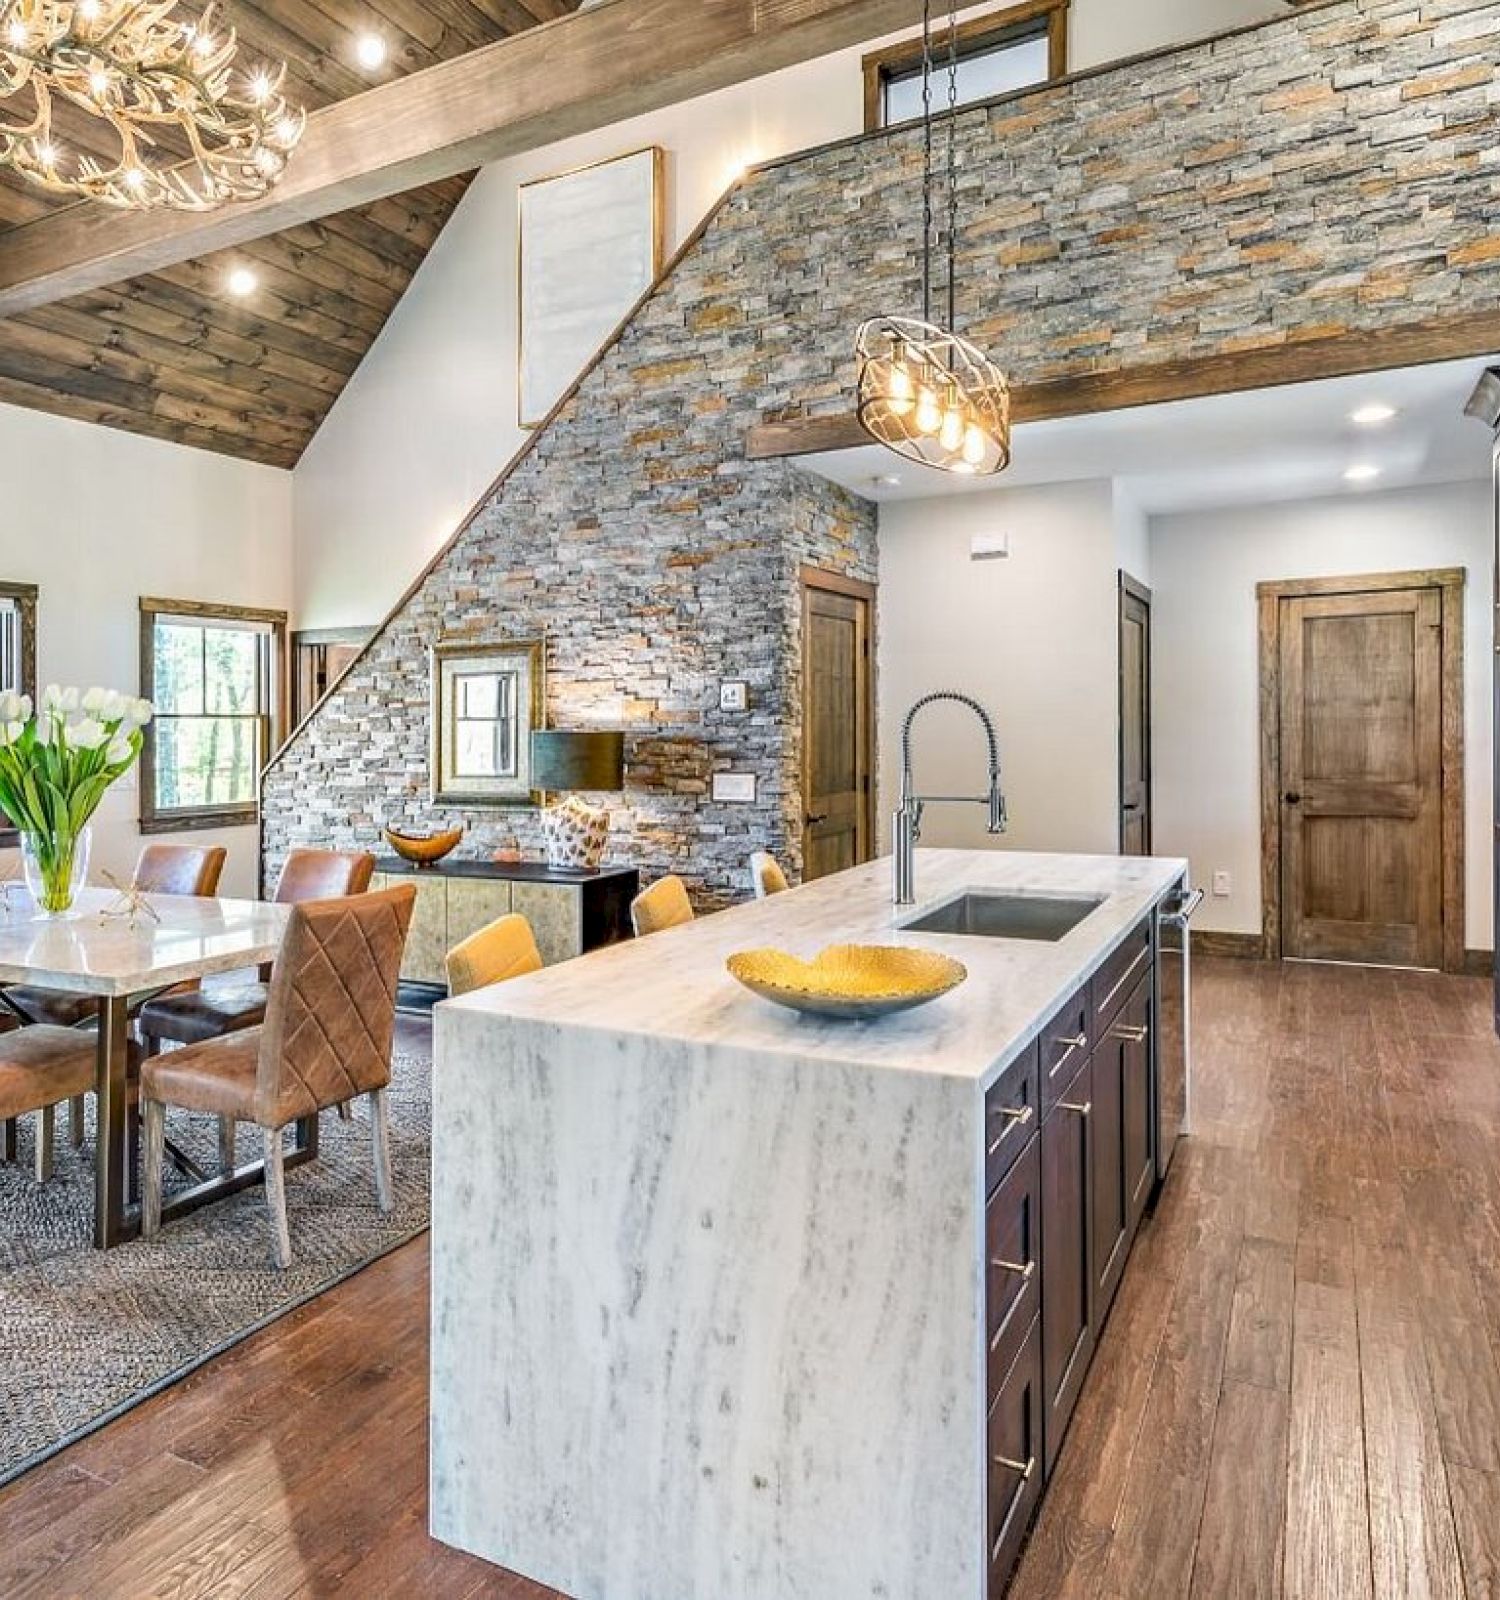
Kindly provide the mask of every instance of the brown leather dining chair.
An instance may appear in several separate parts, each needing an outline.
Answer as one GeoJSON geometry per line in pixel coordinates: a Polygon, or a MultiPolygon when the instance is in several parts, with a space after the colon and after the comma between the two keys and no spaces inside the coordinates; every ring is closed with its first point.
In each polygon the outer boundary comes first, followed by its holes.
{"type": "MultiPolygon", "coordinates": [[[[146,893],[200,897],[215,896],[227,855],[224,846],[204,846],[153,844],[141,849],[130,884],[133,889],[146,893]]],[[[10,985],[3,990],[3,999],[25,1022],[71,1027],[92,1021],[98,1012],[96,999],[29,985],[10,985]]]]}
{"type": "MultiPolygon", "coordinates": [[[[268,999],[268,984],[261,982],[216,985],[158,997],[141,1008],[135,1024],[146,1056],[157,1054],[163,1042],[195,1045],[262,1022],[268,999]]],[[[276,903],[287,904],[362,894],[369,888],[376,860],[370,853],[295,848],[286,858],[273,898],[276,903]]]]}
{"type": "Polygon", "coordinates": [[[389,1083],[399,969],[416,895],[412,884],[361,895],[295,904],[272,972],[264,1023],[144,1060],[140,1073],[145,1137],[141,1231],[148,1240],[160,1232],[166,1107],[257,1124],[262,1131],[266,1190],[276,1267],[285,1268],[292,1260],[285,1188],[283,1130],[291,1123],[364,1094],[370,1097],[376,1201],[382,1213],[393,1207],[386,1089],[389,1083]]]}
{"type": "MultiPolygon", "coordinates": [[[[74,1144],[81,1142],[81,1098],[93,1088],[95,1079],[95,1048],[89,1035],[76,1029],[34,1024],[0,1034],[0,1121],[10,1126],[20,1116],[39,1113],[35,1154],[36,1182],[45,1183],[52,1175],[55,1108],[65,1101],[73,1101],[74,1144]]],[[[5,1140],[4,1158],[13,1159],[13,1143],[5,1140]]]]}

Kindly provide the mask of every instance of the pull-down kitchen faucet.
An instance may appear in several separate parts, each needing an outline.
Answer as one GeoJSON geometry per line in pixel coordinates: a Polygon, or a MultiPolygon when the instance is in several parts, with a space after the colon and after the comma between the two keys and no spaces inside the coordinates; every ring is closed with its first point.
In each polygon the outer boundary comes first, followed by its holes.
{"type": "Polygon", "coordinates": [[[893,843],[894,879],[894,901],[898,906],[914,903],[914,849],[919,836],[923,807],[930,803],[959,803],[987,805],[989,812],[988,831],[992,834],[1004,833],[1007,823],[1005,800],[1000,785],[1000,766],[997,736],[990,716],[976,700],[958,692],[940,691],[921,697],[908,712],[902,727],[902,768],[900,804],[894,815],[893,843]],[[911,730],[917,714],[930,704],[943,701],[955,702],[972,710],[982,723],[988,744],[989,787],[987,796],[920,796],[914,793],[911,753],[911,730]]]}

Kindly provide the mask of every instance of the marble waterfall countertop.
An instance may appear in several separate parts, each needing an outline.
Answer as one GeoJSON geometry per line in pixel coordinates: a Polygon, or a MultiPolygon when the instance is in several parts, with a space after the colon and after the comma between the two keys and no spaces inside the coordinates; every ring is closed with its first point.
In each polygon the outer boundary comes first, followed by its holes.
{"type": "Polygon", "coordinates": [[[923,850],[917,858],[918,905],[894,913],[887,860],[442,1004],[435,1011],[431,1527],[438,1538],[583,1600],[984,1600],[987,1582],[984,1087],[1180,876],[1183,862],[923,850]],[[723,968],[730,952],[769,943],[809,956],[828,943],[893,941],[952,951],[969,967],[969,981],[927,1007],[868,1023],[798,1017],[742,989],[723,968]],[[1045,943],[901,932],[896,925],[965,889],[1104,895],[1102,903],[1061,940],[1045,943]]]}
{"type": "Polygon", "coordinates": [[[746,905],[450,1002],[455,1007],[538,1022],[552,1021],[693,1043],[859,1063],[865,1066],[989,1081],[1034,1037],[1053,1008],[1097,966],[1188,868],[1185,860],[962,850],[918,850],[914,905],[894,907],[888,858],[746,905]],[[768,944],[807,958],[835,943],[908,945],[943,950],[965,963],[970,979],[948,995],[912,1012],[864,1023],[800,1016],[745,991],[724,969],[727,956],[768,944]],[[1057,942],[934,934],[901,928],[967,889],[1043,895],[1104,895],[1104,902],[1057,942]]]}

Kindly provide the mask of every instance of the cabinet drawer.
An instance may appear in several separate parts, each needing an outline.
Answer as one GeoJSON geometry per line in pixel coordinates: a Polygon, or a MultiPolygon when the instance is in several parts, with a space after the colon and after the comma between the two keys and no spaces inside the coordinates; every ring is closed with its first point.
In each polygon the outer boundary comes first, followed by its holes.
{"type": "Polygon", "coordinates": [[[988,1360],[988,1392],[993,1398],[1010,1369],[1039,1310],[1041,1285],[1040,1142],[1034,1135],[986,1206],[986,1257],[988,1360]]]}
{"type": "Polygon", "coordinates": [[[1148,915],[1136,926],[1117,949],[1111,953],[1092,978],[1090,986],[1093,1016],[1093,1033],[1097,1037],[1119,1011],[1149,966],[1151,951],[1151,920],[1148,915]]]}
{"type": "Polygon", "coordinates": [[[987,1524],[989,1560],[988,1600],[1000,1600],[1012,1574],[1028,1527],[1042,1491],[1043,1471],[1041,1441],[1042,1397],[1040,1322],[1033,1321],[989,1414],[987,1524]]]}
{"type": "Polygon", "coordinates": [[[1042,1115],[1046,1117],[1089,1053],[1091,1012],[1089,987],[1086,983],[1059,1009],[1042,1029],[1039,1039],[1042,1115]]]}
{"type": "Polygon", "coordinates": [[[1012,1166],[1039,1125],[1038,1048],[1034,1041],[988,1091],[985,1100],[985,1193],[989,1194],[1012,1166]]]}

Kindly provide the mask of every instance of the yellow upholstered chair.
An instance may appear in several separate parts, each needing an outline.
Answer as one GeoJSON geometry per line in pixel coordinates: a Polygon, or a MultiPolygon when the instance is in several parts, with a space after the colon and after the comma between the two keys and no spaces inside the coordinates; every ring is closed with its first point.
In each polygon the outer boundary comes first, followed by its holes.
{"type": "Polygon", "coordinates": [[[789,889],[789,883],[780,865],[769,852],[759,850],[752,853],[750,860],[752,884],[756,899],[762,899],[789,889]]]}
{"type": "Polygon", "coordinates": [[[445,960],[450,995],[457,996],[539,970],[544,966],[530,925],[524,914],[512,913],[500,917],[466,938],[448,952],[445,960]]]}
{"type": "Polygon", "coordinates": [[[659,880],[635,898],[630,907],[633,930],[640,937],[693,921],[694,912],[682,880],[674,874],[659,880]]]}

